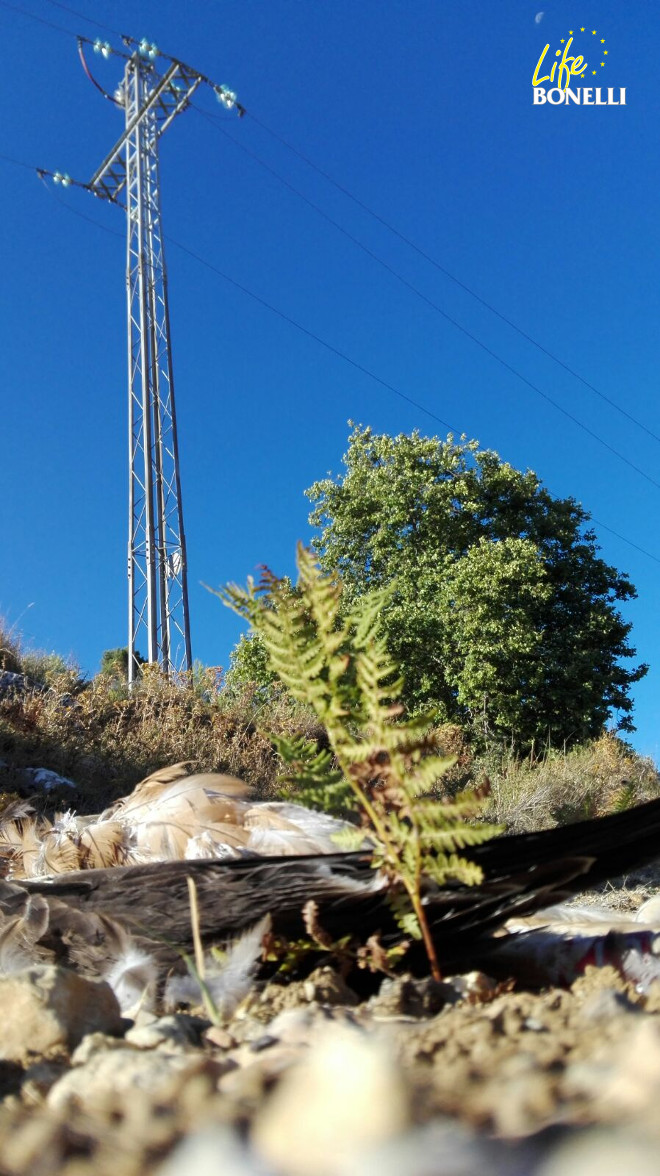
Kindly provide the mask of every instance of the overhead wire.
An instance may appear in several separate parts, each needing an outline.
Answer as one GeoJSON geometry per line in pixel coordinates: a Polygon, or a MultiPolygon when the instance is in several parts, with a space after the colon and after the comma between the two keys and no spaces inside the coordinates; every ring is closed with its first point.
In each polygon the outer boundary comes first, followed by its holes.
{"type": "MultiPolygon", "coordinates": [[[[660,436],[598,388],[480,295],[445,267],[424,249],[368,205],[298,148],[269,126],[250,110],[241,105],[241,112],[247,114],[250,119],[375,220],[523,338],[641,430],[660,443],[660,436]]],[[[256,155],[223,130],[235,145],[245,151],[338,229],[438,312],[559,411],[655,485],[660,488],[660,484],[627,459],[551,397],[519,373],[409,282],[392,267],[336,222],[256,155]]],[[[0,5],[45,25],[72,36],[76,34],[6,0],[0,0],[0,5]]],[[[71,13],[117,36],[124,36],[107,24],[86,16],[60,0],[47,0],[54,6],[71,13]]],[[[217,124],[218,120],[211,114],[196,107],[206,117],[217,124]]]]}
{"type": "MultiPolygon", "coordinates": [[[[660,440],[654,433],[531,337],[423,250],[290,143],[251,112],[246,110],[250,118],[365,211],[532,344],[654,438],[660,440]]],[[[256,155],[231,136],[227,135],[235,145],[244,150],[351,240],[401,281],[508,370],[641,476],[660,489],[660,484],[565,409],[494,352],[404,278],[392,267],[341,226],[256,155]]],[[[172,244],[290,324],[346,362],[449,429],[454,428],[436,414],[395,387],[274,306],[170,236],[172,244]]],[[[75,36],[73,32],[6,0],[0,0],[0,6],[68,35],[75,36]]],[[[81,13],[57,0],[48,0],[52,4],[116,35],[123,36],[118,31],[81,13]]],[[[657,562],[660,560],[624,536],[594,519],[597,524],[657,562]]],[[[65,201],[59,202],[85,220],[114,235],[122,236],[72,207],[65,201]]],[[[2,153],[0,158],[31,170],[32,166],[2,153]]],[[[217,124],[217,120],[206,111],[200,112],[217,124]]]]}
{"type": "Polygon", "coordinates": [[[389,221],[378,213],[296,147],[261,120],[249,109],[245,107],[245,115],[254,122],[340,192],[436,269],[542,353],[562,368],[596,395],[654,439],[660,443],[660,436],[583,376],[480,295],[389,221]]]}
{"type": "MultiPolygon", "coordinates": [[[[255,292],[236,280],[199,254],[169,234],[163,234],[165,240],[263,307],[358,371],[454,433],[459,433],[458,429],[450,424],[423,404],[417,401],[342,351],[255,292]]],[[[656,563],[660,564],[660,558],[629,538],[590,514],[590,521],[656,563]]],[[[88,223],[114,236],[123,238],[124,234],[107,226],[76,209],[52,188],[48,189],[63,207],[88,223]]],[[[31,169],[31,165],[4,156],[0,156],[19,166],[31,169]]],[[[44,169],[35,169],[45,174],[44,169]]]]}
{"type": "Polygon", "coordinates": [[[47,0],[50,4],[106,31],[115,36],[122,37],[124,34],[102,22],[86,15],[59,0],[47,0]]]}
{"type": "Polygon", "coordinates": [[[0,0],[0,6],[37,22],[45,26],[60,32],[64,33],[68,36],[76,36],[70,30],[19,6],[10,2],[10,0],[0,0]]]}
{"type": "Polygon", "coordinates": [[[237,140],[214,117],[193,103],[196,110],[215,125],[217,130],[232,142],[235,146],[254,160],[368,256],[377,263],[426,304],[545,401],[607,450],[660,490],[660,482],[654,478],[567,409],[486,344],[476,335],[441,307],[378,255],[300,191],[255,153],[237,140]]]}

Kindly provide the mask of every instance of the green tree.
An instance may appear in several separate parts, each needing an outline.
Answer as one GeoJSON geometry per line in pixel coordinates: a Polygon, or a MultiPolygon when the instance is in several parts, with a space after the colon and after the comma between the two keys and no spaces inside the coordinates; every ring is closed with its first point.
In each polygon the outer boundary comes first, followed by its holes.
{"type": "Polygon", "coordinates": [[[242,688],[251,685],[258,685],[262,694],[267,697],[273,684],[279,681],[277,676],[269,667],[267,652],[262,639],[257,632],[241,634],[238,642],[231,652],[229,668],[225,677],[224,688],[231,693],[240,692],[242,688]]]}
{"type": "Polygon", "coordinates": [[[631,625],[624,621],[616,605],[636,596],[628,577],[599,558],[594,532],[587,527],[589,516],[573,498],[554,498],[532,471],[520,472],[474,441],[374,434],[370,428],[355,427],[350,437],[343,478],[318,481],[306,492],[314,507],[309,521],[319,529],[314,541],[324,569],[341,574],[347,606],[368,591],[395,582],[395,590],[384,612],[383,621],[391,654],[405,672],[404,700],[414,710],[434,705],[442,719],[468,724],[488,737],[511,740],[520,748],[536,741],[577,742],[598,734],[612,712],[618,712],[620,729],[632,729],[630,686],[644,675],[647,667],[626,668],[621,661],[634,655],[627,641],[631,625]]]}
{"type": "MultiPolygon", "coordinates": [[[[128,678],[128,647],[122,647],[106,650],[102,654],[99,674],[109,678],[115,679],[119,682],[126,682],[128,678]]],[[[136,650],[135,659],[137,666],[141,666],[147,664],[144,658],[136,650]]]]}

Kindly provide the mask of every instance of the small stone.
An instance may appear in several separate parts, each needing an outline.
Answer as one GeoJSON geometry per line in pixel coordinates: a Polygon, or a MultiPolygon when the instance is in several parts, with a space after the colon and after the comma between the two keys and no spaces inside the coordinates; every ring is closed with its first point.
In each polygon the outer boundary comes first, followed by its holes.
{"type": "Polygon", "coordinates": [[[547,1032],[547,1026],[536,1017],[529,1017],[524,1020],[523,1025],[523,1029],[533,1032],[547,1032]]]}
{"type": "Polygon", "coordinates": [[[78,1065],[62,1077],[49,1092],[46,1103],[52,1108],[57,1109],[81,1106],[89,1108],[106,1105],[109,1096],[127,1095],[140,1092],[147,1093],[150,1098],[167,1096],[183,1083],[191,1080],[200,1074],[211,1074],[215,1081],[224,1073],[225,1065],[211,1060],[200,1054],[176,1054],[159,1050],[142,1050],[123,1044],[119,1049],[103,1050],[93,1055],[85,1065],[78,1065]]]}
{"type": "Polygon", "coordinates": [[[409,976],[405,976],[392,979],[388,978],[383,981],[378,993],[367,1002],[367,1008],[376,1018],[417,1017],[426,1017],[435,1015],[448,1003],[453,1003],[458,999],[454,988],[448,984],[427,978],[418,981],[409,976]]]}
{"type": "Polygon", "coordinates": [[[203,1037],[208,1044],[225,1051],[234,1048],[237,1044],[236,1040],[229,1031],[217,1025],[212,1025],[205,1030],[203,1037]]]}
{"type": "Polygon", "coordinates": [[[537,1171],[537,1176],[619,1176],[623,1172],[632,1172],[637,1176],[657,1176],[658,1170],[657,1138],[652,1139],[626,1131],[596,1129],[583,1134],[571,1136],[556,1149],[537,1171]]]}
{"type": "Polygon", "coordinates": [[[125,1040],[132,1045],[145,1049],[160,1047],[176,1050],[187,1050],[200,1047],[202,1032],[208,1028],[208,1020],[183,1014],[173,1014],[155,1020],[152,1024],[132,1027],[125,1035],[125,1040]]]}
{"type": "Polygon", "coordinates": [[[313,1002],[325,1005],[340,1005],[353,1006],[359,1004],[359,999],[355,992],[347,985],[343,977],[332,968],[326,966],[315,969],[303,983],[303,990],[305,998],[309,1003],[313,1002]]]}
{"type": "Polygon", "coordinates": [[[261,1052],[270,1048],[274,1045],[278,1044],[279,1038],[270,1034],[264,1034],[255,1041],[251,1042],[249,1048],[251,1052],[256,1053],[261,1052]]]}
{"type": "Polygon", "coordinates": [[[88,980],[71,971],[55,966],[34,966],[26,970],[0,979],[0,1016],[3,1026],[0,1042],[0,1058],[15,1061],[26,1059],[35,1054],[43,1054],[56,1047],[73,1050],[86,1034],[98,1031],[109,1034],[121,1033],[123,1027],[118,1002],[110,986],[106,982],[88,980]]]}
{"type": "Polygon", "coordinates": [[[578,1019],[584,1022],[593,1024],[605,1021],[610,1022],[615,1018],[639,1012],[639,1008],[631,1002],[625,993],[609,988],[604,988],[589,995],[579,1010],[578,1019]]]}
{"type": "Polygon", "coordinates": [[[218,1089],[222,1096],[240,1104],[243,1110],[255,1111],[261,1106],[266,1090],[300,1060],[302,1050],[293,1047],[277,1044],[257,1055],[249,1054],[250,1061],[246,1061],[244,1057],[233,1055],[227,1059],[225,1072],[219,1080],[218,1089]]]}
{"type": "Polygon", "coordinates": [[[383,1042],[368,1038],[360,1031],[331,1024],[320,1029],[303,1060],[286,1074],[270,1098],[258,1113],[253,1129],[253,1143],[259,1155],[278,1172],[290,1176],[334,1176],[349,1158],[360,1151],[392,1139],[410,1123],[408,1096],[395,1059],[383,1042]]]}
{"type": "Polygon", "coordinates": [[[28,1104],[41,1104],[50,1090],[69,1068],[61,1061],[42,1061],[30,1066],[26,1072],[21,1087],[21,1094],[24,1101],[28,1104]]]}
{"type": "Polygon", "coordinates": [[[76,789],[77,785],[71,779],[62,776],[58,773],[49,769],[39,768],[24,768],[23,772],[33,786],[39,788],[45,793],[49,793],[58,788],[71,788],[76,789]]]}
{"type": "Polygon", "coordinates": [[[126,1044],[123,1039],[112,1037],[100,1032],[87,1034],[71,1055],[71,1065],[76,1066],[86,1065],[91,1058],[104,1051],[124,1049],[126,1044]]]}
{"type": "Polygon", "coordinates": [[[660,1095],[660,1026],[654,1018],[647,1017],[633,1020],[631,1028],[615,1045],[607,1043],[589,1060],[575,1062],[566,1069],[563,1085],[567,1097],[578,1095],[589,1100],[596,1114],[608,1118],[626,1119],[633,1115],[638,1117],[650,1112],[655,1113],[660,1095]]]}
{"type": "Polygon", "coordinates": [[[198,1176],[250,1176],[272,1176],[271,1172],[264,1167],[253,1154],[247,1151],[235,1133],[227,1127],[210,1127],[185,1139],[175,1150],[163,1166],[158,1169],[158,1176],[190,1176],[191,1172],[198,1176]]]}

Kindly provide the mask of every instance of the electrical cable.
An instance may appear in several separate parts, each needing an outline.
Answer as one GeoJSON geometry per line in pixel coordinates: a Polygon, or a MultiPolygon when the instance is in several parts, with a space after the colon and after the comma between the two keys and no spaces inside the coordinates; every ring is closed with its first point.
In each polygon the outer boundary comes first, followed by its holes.
{"type": "MultiPolygon", "coordinates": [[[[386,263],[355,238],[351,234],[295,189],[292,185],[266,164],[254,153],[243,147],[231,135],[226,136],[269,171],[345,235],[407,285],[441,314],[494,358],[601,444],[649,481],[660,488],[660,484],[606,442],[580,421],[569,413],[529,381],[450,316],[399,275],[386,263]]],[[[236,281],[174,238],[167,237],[175,246],[284,320],[361,372],[449,429],[454,428],[436,414],[360,364],[277,308],[236,281]]],[[[341,191],[437,268],[547,355],[590,388],[614,407],[620,408],[551,353],[544,348],[479,296],[381,217],[285,140],[249,112],[251,118],[341,191]]],[[[74,36],[71,31],[11,3],[7,0],[0,0],[0,6],[35,20],[49,28],[74,36]]],[[[649,552],[606,525],[594,519],[597,524],[603,528],[657,562],[660,560],[649,552]]],[[[88,222],[115,236],[124,236],[102,225],[97,221],[74,209],[64,201],[60,200],[62,204],[88,222]]],[[[48,173],[0,152],[0,158],[17,166],[36,171],[42,177],[48,173]]],[[[620,410],[635,423],[648,432],[645,426],[624,411],[620,410]]],[[[80,15],[63,4],[57,2],[56,6],[80,15]]],[[[208,119],[217,122],[208,112],[199,110],[208,119]]],[[[98,22],[92,21],[112,32],[117,32],[98,22]]],[[[59,196],[53,193],[59,201],[59,196]]]]}
{"type": "MultiPolygon", "coordinates": [[[[364,211],[522,337],[640,429],[660,443],[660,436],[577,372],[453,274],[428,253],[318,165],[305,154],[271,128],[252,112],[241,106],[241,113],[246,114],[268,134],[284,146],[364,211]]],[[[623,460],[644,477],[660,488],[660,484],[602,440],[599,436],[500,358],[443,311],[386,263],[368,249],[257,157],[253,157],[289,187],[365,251],[464,333],[573,422],[623,460]]],[[[72,36],[76,34],[6,0],[0,0],[0,5],[45,25],[72,36]]],[[[55,6],[80,17],[115,35],[123,37],[118,31],[100,22],[87,17],[57,0],[48,0],[55,6]]],[[[209,119],[215,121],[214,116],[197,108],[209,119]]],[[[237,146],[241,146],[233,137],[228,135],[237,146]]],[[[100,88],[105,97],[110,97],[100,88]]]]}
{"type": "Polygon", "coordinates": [[[111,34],[121,38],[123,34],[100,21],[90,17],[67,5],[58,0],[48,0],[48,3],[81,19],[102,29],[111,34]]]}
{"type": "MultiPolygon", "coordinates": [[[[655,440],[660,442],[660,436],[608,396],[495,307],[447,269],[431,255],[368,205],[292,144],[262,121],[245,107],[245,114],[254,122],[365,212],[374,219],[431,265],[522,337],[613,408],[645,432],[655,440]]],[[[215,117],[209,114],[209,118],[215,117]]]]}
{"type": "Polygon", "coordinates": [[[107,92],[96,79],[93,75],[86,60],[83,46],[87,39],[78,37],[78,54],[84,71],[87,77],[104,98],[115,105],[120,106],[121,104],[115,97],[107,92]]]}
{"type": "Polygon", "coordinates": [[[68,36],[76,36],[70,30],[20,7],[6,0],[0,0],[0,6],[33,20],[45,26],[60,32],[64,33],[68,36]]]}
{"type": "Polygon", "coordinates": [[[383,259],[331,217],[252,151],[239,142],[207,112],[195,105],[196,110],[215,125],[217,130],[227,138],[238,148],[258,163],[367,255],[374,260],[437,313],[534,392],[619,459],[660,490],[660,483],[613,446],[576,416],[531,381],[456,319],[400,274],[383,259]]]}
{"type": "MultiPolygon", "coordinates": [[[[228,275],[206,259],[168,234],[163,234],[164,239],[181,251],[293,327],[357,370],[410,404],[454,433],[458,433],[458,430],[422,404],[409,397],[400,390],[313,332],[254,292],[228,275]]],[[[590,514],[589,520],[654,562],[660,564],[660,558],[590,514]]],[[[68,210],[94,226],[110,234],[123,238],[123,234],[106,226],[76,209],[50,188],[53,196],[68,210]]],[[[22,163],[18,166],[30,166],[22,163]]]]}
{"type": "Polygon", "coordinates": [[[33,172],[38,172],[39,170],[36,166],[26,163],[4,153],[0,152],[0,159],[33,172]]]}

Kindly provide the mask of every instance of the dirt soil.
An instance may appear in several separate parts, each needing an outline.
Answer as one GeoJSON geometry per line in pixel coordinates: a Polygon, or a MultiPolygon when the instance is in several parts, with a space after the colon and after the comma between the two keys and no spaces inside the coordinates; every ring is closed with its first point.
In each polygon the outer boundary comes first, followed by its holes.
{"type": "MultiPolygon", "coordinates": [[[[657,1149],[660,1139],[660,984],[641,994],[612,967],[588,967],[569,988],[530,992],[474,974],[451,983],[386,978],[377,994],[362,1003],[333,970],[320,968],[306,980],[258,986],[227,1025],[212,1026],[199,1009],[163,1018],[141,1012],[119,1038],[92,1034],[71,1053],[61,1048],[17,1062],[0,1062],[0,1175],[9,1176],[130,1176],[162,1170],[164,1176],[259,1176],[353,1176],[378,1172],[378,1176],[492,1176],[586,1176],[621,1171],[621,1155],[638,1156],[636,1176],[660,1170],[657,1149]]],[[[657,870],[580,898],[632,912],[657,889],[657,870]]]]}

